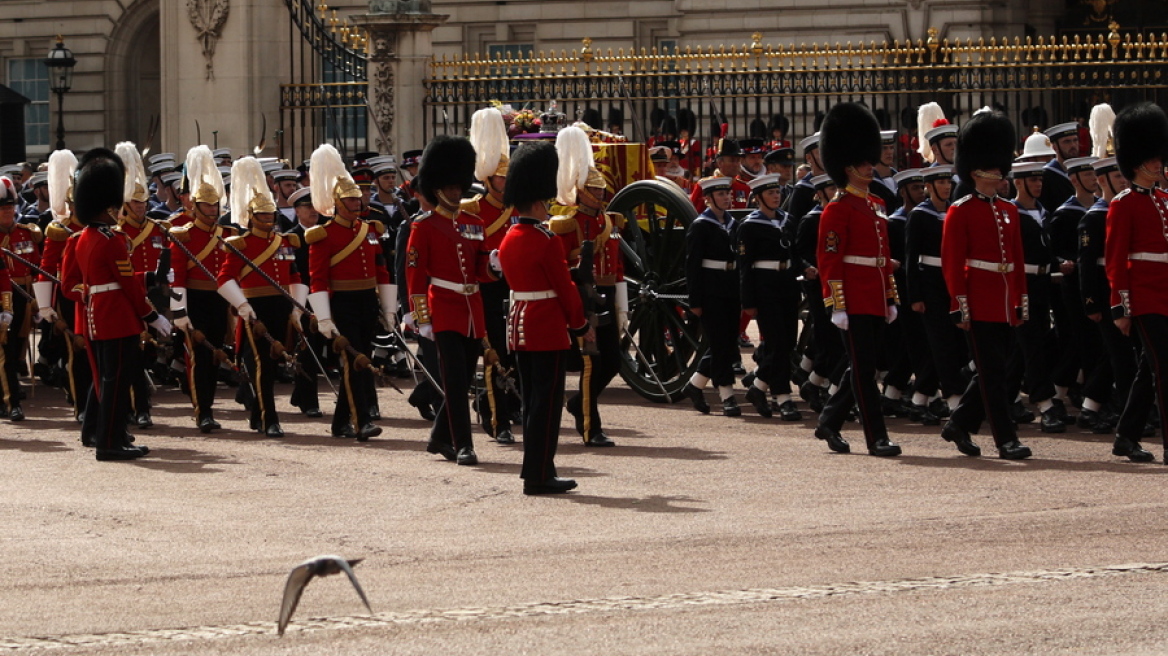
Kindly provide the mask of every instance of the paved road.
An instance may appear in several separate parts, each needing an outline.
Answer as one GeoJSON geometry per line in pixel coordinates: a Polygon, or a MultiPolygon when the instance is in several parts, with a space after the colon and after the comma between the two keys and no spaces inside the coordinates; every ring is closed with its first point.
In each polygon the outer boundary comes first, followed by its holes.
{"type": "Polygon", "coordinates": [[[697,415],[686,405],[647,405],[626,389],[613,390],[605,415],[616,449],[587,450],[569,435],[561,449],[561,473],[579,479],[579,491],[562,497],[524,497],[518,475],[521,450],[479,440],[480,467],[458,467],[423,451],[428,428],[394,391],[382,390],[385,435],[363,445],[327,437],[327,421],[288,416],[282,441],[247,432],[243,412],[221,400],[224,431],[209,437],[195,432],[186,401],[175,392],[160,393],[155,429],[137,434],[154,452],[136,463],[97,463],[81,445],[56,391],[38,389],[24,424],[0,424],[0,550],[9,566],[0,581],[0,653],[25,649],[98,654],[492,654],[614,654],[807,653],[817,654],[1165,653],[1168,569],[1168,467],[1113,458],[1108,438],[1079,433],[1044,438],[1031,428],[1021,434],[1037,456],[1024,462],[964,458],[932,430],[893,420],[892,430],[906,454],[894,460],[831,453],[810,435],[812,423],[697,415]],[[327,553],[367,559],[356,570],[377,614],[370,618],[347,583],[333,577],[312,583],[285,638],[274,636],[283,576],[303,558],[327,553]]]}

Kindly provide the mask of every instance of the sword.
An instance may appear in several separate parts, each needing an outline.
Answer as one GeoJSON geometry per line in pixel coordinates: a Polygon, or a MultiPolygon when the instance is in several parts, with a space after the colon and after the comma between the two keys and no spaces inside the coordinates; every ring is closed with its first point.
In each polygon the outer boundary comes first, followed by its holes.
{"type": "Polygon", "coordinates": [[[160,126],[160,116],[152,114],[150,120],[150,125],[145,146],[141,153],[141,158],[146,158],[152,147],[153,141],[157,131],[160,126]]]}
{"type": "Polygon", "coordinates": [[[253,148],[253,152],[256,157],[260,156],[264,149],[266,144],[266,114],[261,113],[262,124],[261,131],[261,137],[259,143],[253,148]]]}
{"type": "Polygon", "coordinates": [[[445,396],[441,387],[422,362],[412,351],[409,347],[400,329],[396,324],[389,327],[392,333],[397,339],[401,345],[403,350],[411,361],[411,365],[416,366],[422,373],[427,380],[441,396],[445,396]]]}
{"type": "Polygon", "coordinates": [[[653,380],[662,392],[667,402],[671,404],[673,403],[671,396],[668,392],[637,343],[634,337],[629,330],[627,325],[624,325],[623,330],[633,347],[637,355],[648,371],[653,380]]]}
{"type": "Polygon", "coordinates": [[[201,128],[197,119],[195,120],[196,126],[196,130],[197,134],[196,143],[201,145],[203,143],[201,137],[201,128]]]}
{"type": "Polygon", "coordinates": [[[10,257],[17,262],[23,264],[31,270],[47,278],[52,282],[61,285],[61,280],[44,269],[23,258],[6,248],[0,248],[0,252],[10,257]]]}

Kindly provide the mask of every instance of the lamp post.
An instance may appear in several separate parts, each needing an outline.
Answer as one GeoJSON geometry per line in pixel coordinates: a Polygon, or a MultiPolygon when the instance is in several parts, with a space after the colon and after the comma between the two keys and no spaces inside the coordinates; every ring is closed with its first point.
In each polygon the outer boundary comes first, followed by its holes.
{"type": "Polygon", "coordinates": [[[49,82],[50,90],[57,95],[58,103],[57,150],[64,150],[63,98],[64,94],[71,90],[72,82],[72,74],[76,61],[71,51],[65,47],[62,36],[58,35],[56,39],[56,46],[43,61],[49,71],[49,82]]]}

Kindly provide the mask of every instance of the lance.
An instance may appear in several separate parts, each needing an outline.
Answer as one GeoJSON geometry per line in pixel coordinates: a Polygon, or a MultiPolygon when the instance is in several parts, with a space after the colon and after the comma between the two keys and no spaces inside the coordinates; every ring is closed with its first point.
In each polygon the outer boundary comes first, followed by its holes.
{"type": "Polygon", "coordinates": [[[0,248],[0,252],[10,257],[17,262],[23,264],[31,270],[45,277],[55,284],[62,285],[61,280],[49,272],[16,254],[6,248],[0,248]]]}

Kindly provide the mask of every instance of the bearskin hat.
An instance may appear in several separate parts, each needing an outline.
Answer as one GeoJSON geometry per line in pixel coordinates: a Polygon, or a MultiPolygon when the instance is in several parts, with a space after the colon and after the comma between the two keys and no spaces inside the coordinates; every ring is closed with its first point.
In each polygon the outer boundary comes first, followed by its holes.
{"type": "Polygon", "coordinates": [[[690,138],[693,138],[697,128],[697,122],[696,117],[693,111],[687,108],[678,109],[677,118],[679,132],[684,131],[688,132],[690,138]]]}
{"type": "Polygon", "coordinates": [[[676,137],[678,133],[677,121],[671,116],[667,116],[661,121],[659,133],[662,135],[668,135],[672,137],[676,137]]]}
{"type": "Polygon", "coordinates": [[[955,170],[960,179],[973,184],[973,171],[996,169],[1004,176],[1010,172],[1014,158],[1014,145],[1016,141],[1014,126],[1002,113],[992,111],[978,113],[962,125],[957,136],[957,151],[955,165],[955,170]]]}
{"type": "Polygon", "coordinates": [[[755,118],[750,123],[748,127],[748,134],[750,139],[764,139],[768,138],[767,131],[767,124],[760,118],[755,118]]]}
{"type": "Polygon", "coordinates": [[[547,141],[525,143],[518,148],[512,158],[503,198],[504,205],[522,207],[556,197],[558,192],[557,177],[559,162],[557,151],[554,145],[547,141]]]}
{"type": "MultiPolygon", "coordinates": [[[[417,189],[431,204],[438,205],[437,191],[446,186],[458,185],[464,194],[474,184],[475,178],[476,152],[467,138],[444,135],[438,135],[425,147],[419,168],[417,189]]],[[[448,199],[453,202],[459,199],[448,199]]]]}
{"type": "Polygon", "coordinates": [[[595,108],[590,108],[583,111],[580,121],[584,123],[595,130],[600,130],[604,127],[602,117],[600,111],[595,108]]]}
{"type": "Polygon", "coordinates": [[[780,130],[785,135],[787,135],[789,131],[789,119],[781,114],[774,114],[768,126],[768,133],[767,138],[769,138],[771,133],[776,130],[780,130]]]}
{"type": "Polygon", "coordinates": [[[862,104],[851,102],[837,103],[827,113],[820,131],[819,149],[825,171],[839,187],[844,187],[848,181],[846,171],[848,167],[868,163],[874,164],[880,161],[882,153],[882,144],[879,124],[870,110],[862,104]]]}
{"type": "Polygon", "coordinates": [[[1168,117],[1160,107],[1152,103],[1140,103],[1126,108],[1117,115],[1113,127],[1113,135],[1116,159],[1120,171],[1129,181],[1134,179],[1136,169],[1149,159],[1159,157],[1164,158],[1168,152],[1168,117]]]}
{"type": "Polygon", "coordinates": [[[125,175],[125,167],[122,161],[114,152],[103,147],[89,150],[80,161],[75,174],[74,191],[74,208],[77,220],[86,226],[95,223],[112,223],[108,210],[120,210],[124,202],[123,187],[125,175]]]}

